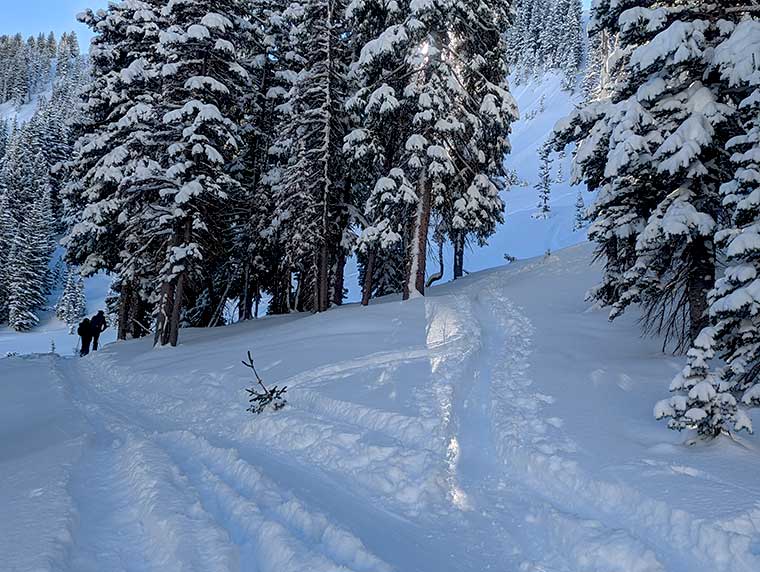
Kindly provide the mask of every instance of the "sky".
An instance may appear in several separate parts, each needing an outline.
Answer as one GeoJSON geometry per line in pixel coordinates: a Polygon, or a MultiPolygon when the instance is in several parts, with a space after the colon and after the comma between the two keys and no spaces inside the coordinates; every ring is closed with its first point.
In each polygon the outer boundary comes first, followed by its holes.
{"type": "Polygon", "coordinates": [[[82,41],[83,46],[91,36],[90,29],[76,21],[76,14],[88,8],[99,8],[107,6],[107,0],[0,0],[2,16],[0,16],[0,34],[11,34],[20,33],[25,36],[36,35],[42,32],[54,31],[58,35],[65,31],[75,30],[82,41]]]}

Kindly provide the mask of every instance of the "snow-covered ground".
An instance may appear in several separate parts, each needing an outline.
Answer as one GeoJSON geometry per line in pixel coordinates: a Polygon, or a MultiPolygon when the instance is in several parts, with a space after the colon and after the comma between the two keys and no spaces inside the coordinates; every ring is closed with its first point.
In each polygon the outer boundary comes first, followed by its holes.
{"type": "Polygon", "coordinates": [[[585,305],[582,294],[599,277],[586,244],[472,276],[432,289],[430,296],[404,303],[388,298],[366,308],[351,305],[322,314],[269,318],[217,330],[186,330],[179,348],[154,350],[148,340],[122,342],[84,359],[44,355],[0,359],[0,551],[3,570],[108,571],[354,571],[687,572],[755,572],[760,569],[760,442],[757,437],[685,445],[686,434],[676,434],[652,419],[652,407],[681,363],[662,355],[655,340],[640,340],[634,315],[609,324],[604,313],[585,305]],[[265,381],[288,386],[289,405],[284,410],[255,417],[245,411],[249,376],[239,360],[251,349],[265,381]]]}

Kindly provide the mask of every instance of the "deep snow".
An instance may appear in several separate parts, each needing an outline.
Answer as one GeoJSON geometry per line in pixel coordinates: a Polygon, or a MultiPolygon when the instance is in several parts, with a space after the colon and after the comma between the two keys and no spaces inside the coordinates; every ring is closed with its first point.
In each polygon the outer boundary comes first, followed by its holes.
{"type": "Polygon", "coordinates": [[[640,340],[634,315],[609,324],[605,312],[587,307],[582,296],[598,277],[598,268],[589,268],[590,246],[582,246],[473,275],[407,303],[387,298],[367,308],[348,306],[319,315],[269,318],[216,330],[186,330],[179,348],[153,350],[149,339],[115,344],[84,360],[45,355],[0,359],[0,508],[0,552],[5,570],[108,571],[127,570],[379,571],[690,572],[694,570],[745,572],[760,570],[760,442],[754,437],[686,445],[687,435],[672,432],[652,418],[652,408],[681,361],[661,355],[656,340],[640,340]],[[250,348],[266,381],[288,386],[289,407],[256,418],[245,412],[248,375],[240,360],[250,348]]]}

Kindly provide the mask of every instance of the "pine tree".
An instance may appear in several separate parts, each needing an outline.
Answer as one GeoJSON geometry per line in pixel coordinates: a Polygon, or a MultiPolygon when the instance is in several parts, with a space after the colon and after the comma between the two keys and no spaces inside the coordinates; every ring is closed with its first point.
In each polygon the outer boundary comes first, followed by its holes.
{"type": "Polygon", "coordinates": [[[574,222],[573,231],[579,231],[585,229],[588,223],[586,212],[586,208],[582,192],[581,190],[578,190],[575,206],[575,217],[574,222]]]}
{"type": "Polygon", "coordinates": [[[760,92],[758,49],[760,42],[760,21],[748,19],[738,23],[715,49],[715,61],[720,70],[726,91],[735,97],[741,131],[725,144],[731,158],[733,177],[722,185],[720,189],[726,211],[721,228],[715,235],[717,245],[725,254],[727,266],[709,296],[711,324],[704,328],[689,351],[687,365],[671,384],[671,391],[679,391],[677,395],[658,404],[655,413],[658,418],[669,417],[669,427],[677,429],[696,429],[700,434],[713,435],[734,429],[752,431],[752,423],[745,410],[737,405],[751,407],[760,404],[760,295],[757,291],[760,247],[760,205],[755,199],[760,188],[760,92]],[[716,368],[715,362],[726,364],[716,368]]]}
{"type": "Polygon", "coordinates": [[[17,224],[11,212],[8,199],[5,193],[0,190],[0,323],[6,323],[8,319],[10,293],[9,288],[11,272],[11,260],[10,255],[12,251],[17,231],[17,224]]]}
{"type": "Polygon", "coordinates": [[[549,218],[551,209],[550,204],[552,180],[551,173],[551,165],[548,148],[544,147],[541,152],[538,175],[538,180],[534,187],[537,191],[539,197],[538,210],[535,214],[533,218],[544,219],[549,218]]]}
{"type": "Polygon", "coordinates": [[[284,248],[288,265],[298,273],[307,308],[320,312],[326,310],[332,302],[330,294],[335,275],[334,266],[344,259],[342,240],[348,224],[347,206],[350,202],[348,177],[341,151],[346,127],[345,111],[347,56],[345,24],[343,20],[345,9],[338,0],[308,0],[303,3],[295,29],[291,36],[292,50],[302,66],[291,88],[288,100],[287,124],[282,128],[282,138],[294,142],[281,180],[274,188],[275,213],[274,222],[284,248]]]}
{"type": "Polygon", "coordinates": [[[44,307],[46,290],[48,285],[48,265],[50,254],[51,238],[48,232],[51,226],[51,217],[49,209],[49,197],[43,196],[30,206],[21,221],[13,241],[8,262],[8,322],[10,327],[17,331],[28,331],[39,322],[38,311],[44,307]]]}
{"type": "Polygon", "coordinates": [[[69,327],[70,333],[73,333],[74,329],[86,312],[86,301],[84,293],[84,281],[75,269],[70,268],[67,274],[65,285],[59,300],[55,308],[56,315],[58,319],[65,322],[69,327]]]}
{"type": "MultiPolygon", "coordinates": [[[[719,211],[717,182],[725,168],[725,158],[714,151],[724,146],[730,107],[721,102],[714,82],[706,70],[714,36],[707,33],[701,7],[675,8],[674,2],[658,1],[656,10],[598,4],[594,27],[606,29],[609,36],[619,36],[621,58],[617,59],[616,82],[610,100],[591,101],[559,128],[560,145],[573,141],[580,143],[575,165],[591,189],[599,189],[598,198],[590,210],[592,218],[590,237],[599,243],[608,263],[603,284],[593,294],[599,301],[613,305],[613,319],[636,301],[645,306],[645,324],[651,331],[664,333],[666,342],[682,348],[695,338],[705,324],[707,296],[714,277],[715,257],[712,236],[719,211]]],[[[718,10],[711,5],[704,9],[718,10]]]]}
{"type": "Polygon", "coordinates": [[[159,275],[160,289],[157,310],[156,343],[176,345],[183,313],[188,307],[188,295],[192,292],[199,296],[204,290],[202,285],[209,277],[207,270],[215,266],[214,261],[231,238],[228,221],[224,217],[223,201],[239,192],[239,184],[227,169],[239,153],[241,142],[238,124],[242,91],[249,80],[249,74],[241,64],[249,29],[244,5],[234,0],[217,0],[210,2],[190,0],[169,4],[164,11],[169,29],[160,36],[160,50],[164,59],[162,97],[167,110],[163,117],[168,145],[167,184],[161,191],[161,207],[166,211],[153,233],[169,237],[163,244],[162,264],[159,275]]]}

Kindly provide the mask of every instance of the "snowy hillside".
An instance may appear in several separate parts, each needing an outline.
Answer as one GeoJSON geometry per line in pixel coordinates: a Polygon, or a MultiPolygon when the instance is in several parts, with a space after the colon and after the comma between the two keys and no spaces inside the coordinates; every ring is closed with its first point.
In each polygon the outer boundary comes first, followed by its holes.
{"type": "Polygon", "coordinates": [[[348,306],[320,314],[270,318],[217,330],[189,330],[177,349],[153,350],[150,340],[120,343],[79,361],[48,355],[2,359],[3,382],[0,386],[0,551],[5,569],[75,571],[360,571],[683,572],[696,570],[747,572],[760,570],[759,438],[682,446],[685,437],[652,420],[652,405],[681,362],[660,355],[657,342],[640,340],[633,315],[609,325],[605,313],[586,307],[582,293],[598,279],[598,268],[589,268],[590,248],[586,245],[467,277],[405,304],[386,298],[367,308],[348,306]],[[249,379],[239,360],[251,349],[265,381],[288,386],[288,408],[255,418],[245,411],[249,379]]]}
{"type": "MultiPolygon", "coordinates": [[[[509,83],[520,112],[520,119],[513,124],[510,139],[512,150],[505,160],[505,166],[516,174],[518,182],[501,195],[506,205],[504,224],[500,225],[485,247],[474,246],[465,254],[465,268],[469,273],[504,265],[506,255],[522,259],[538,256],[549,250],[553,251],[586,241],[586,232],[574,230],[575,205],[578,192],[582,190],[585,203],[589,204],[594,195],[585,192],[585,187],[572,187],[569,183],[572,156],[568,153],[563,159],[554,154],[552,174],[562,182],[553,182],[551,197],[551,214],[547,219],[535,218],[539,197],[534,185],[538,182],[539,152],[557,122],[568,114],[581,97],[578,93],[572,93],[562,90],[562,74],[551,71],[540,78],[521,84],[509,83]]],[[[360,297],[357,268],[353,263],[348,273],[349,301],[357,301],[360,297]]],[[[451,279],[451,247],[447,244],[444,254],[446,262],[445,279],[451,279]]],[[[437,260],[431,263],[432,272],[437,268],[437,260]]]]}
{"type": "MultiPolygon", "coordinates": [[[[563,182],[553,183],[551,199],[551,216],[547,219],[534,218],[539,200],[538,193],[534,186],[538,182],[539,160],[539,151],[551,133],[557,121],[568,115],[581,95],[561,90],[562,74],[550,72],[541,78],[524,84],[511,84],[511,90],[520,110],[520,120],[513,125],[510,139],[512,150],[505,160],[507,168],[514,171],[522,184],[515,185],[503,196],[506,204],[505,222],[491,239],[485,249],[476,249],[468,257],[472,262],[466,266],[471,272],[503,264],[505,253],[520,259],[533,257],[544,253],[549,249],[553,251],[586,241],[585,232],[573,231],[575,203],[579,187],[571,187],[569,183],[571,159],[569,154],[562,159],[554,157],[552,174],[563,182]]],[[[591,195],[584,192],[584,199],[588,205],[591,195]]]]}

